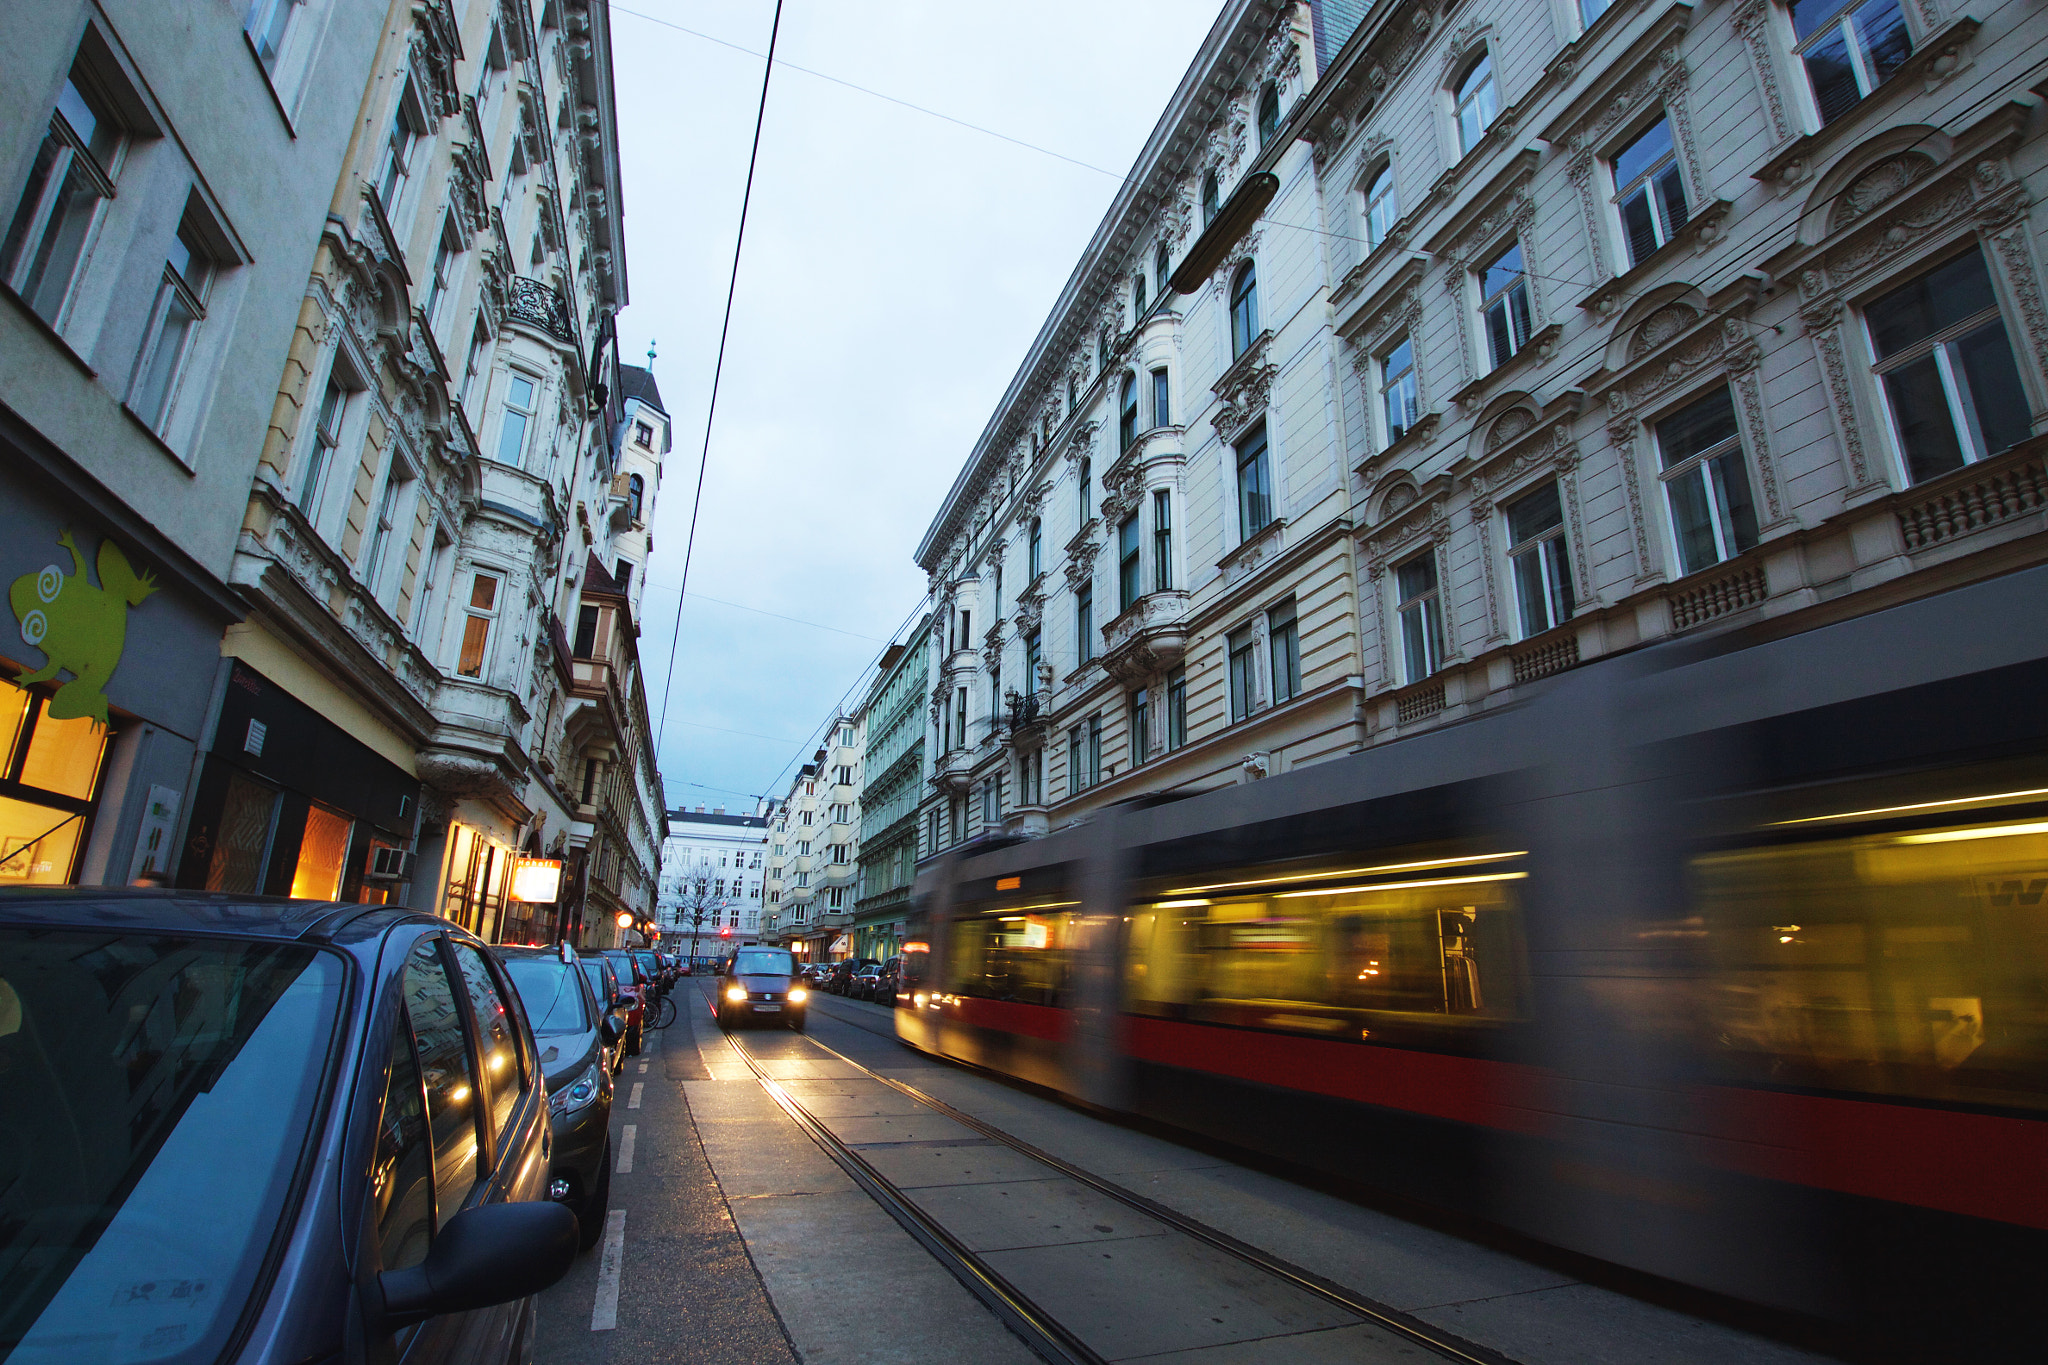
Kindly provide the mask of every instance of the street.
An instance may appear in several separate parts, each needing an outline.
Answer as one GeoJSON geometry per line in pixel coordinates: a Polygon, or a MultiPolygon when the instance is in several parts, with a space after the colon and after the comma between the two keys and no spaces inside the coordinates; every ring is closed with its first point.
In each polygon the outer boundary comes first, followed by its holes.
{"type": "MultiPolygon", "coordinates": [[[[766,1028],[737,1035],[772,1082],[1100,1359],[1194,1362],[1477,1360],[1526,1362],[1791,1362],[1818,1359],[1782,1344],[1638,1300],[1526,1261],[1077,1111],[1025,1090],[909,1052],[892,1038],[887,1008],[817,995],[806,1036],[766,1028]],[[901,1083],[1053,1157],[1268,1254],[1384,1313],[1375,1323],[1293,1286],[1274,1282],[1030,1161],[906,1096],[885,1082],[901,1083]]],[[[718,1029],[686,981],[678,1021],[625,1066],[613,1122],[617,1164],[606,1238],[542,1299],[535,1360],[555,1365],[624,1361],[769,1362],[1029,1361],[1037,1357],[805,1133],[718,1029]]]]}

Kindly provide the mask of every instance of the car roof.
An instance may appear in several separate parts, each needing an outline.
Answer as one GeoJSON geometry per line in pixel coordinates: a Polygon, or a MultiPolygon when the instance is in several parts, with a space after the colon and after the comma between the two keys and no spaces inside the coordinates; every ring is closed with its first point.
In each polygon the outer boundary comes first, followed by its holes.
{"type": "Polygon", "coordinates": [[[0,888],[0,926],[41,926],[113,931],[151,930],[161,932],[227,935],[285,940],[329,941],[342,929],[368,917],[392,923],[408,919],[430,920],[434,918],[402,908],[189,890],[142,888],[54,888],[0,888]]]}

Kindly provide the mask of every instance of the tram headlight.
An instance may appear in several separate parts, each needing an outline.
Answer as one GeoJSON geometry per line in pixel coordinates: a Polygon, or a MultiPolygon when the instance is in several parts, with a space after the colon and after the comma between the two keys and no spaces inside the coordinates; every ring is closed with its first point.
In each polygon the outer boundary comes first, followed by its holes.
{"type": "Polygon", "coordinates": [[[913,997],[915,1007],[920,1008],[926,1007],[929,998],[925,992],[916,992],[913,997]]]}

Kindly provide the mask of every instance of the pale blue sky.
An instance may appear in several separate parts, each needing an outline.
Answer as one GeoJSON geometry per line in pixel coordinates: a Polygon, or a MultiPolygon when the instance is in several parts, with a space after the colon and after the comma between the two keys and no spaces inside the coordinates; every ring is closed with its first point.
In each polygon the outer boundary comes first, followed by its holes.
{"type": "MultiPolygon", "coordinates": [[[[1117,180],[779,66],[773,81],[676,665],[675,696],[659,758],[671,806],[736,804],[734,793],[779,793],[805,742],[924,593],[911,553],[1119,185],[1117,180]],[[839,628],[837,634],[698,599],[698,594],[839,628]]],[[[657,721],[662,704],[692,492],[762,66],[760,59],[635,16],[633,10],[764,52],[774,1],[628,0],[613,6],[631,304],[620,318],[622,355],[643,364],[650,336],[660,341],[654,369],[676,429],[656,512],[640,643],[657,721]]],[[[1122,173],[1129,167],[1218,12],[1202,0],[1045,0],[1006,5],[938,0],[785,0],[778,57],[1122,173]]]]}

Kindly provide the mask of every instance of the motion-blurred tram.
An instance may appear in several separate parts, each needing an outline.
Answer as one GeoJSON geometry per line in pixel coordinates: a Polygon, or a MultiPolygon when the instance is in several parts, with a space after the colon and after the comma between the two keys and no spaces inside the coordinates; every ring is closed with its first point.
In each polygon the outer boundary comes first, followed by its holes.
{"type": "Polygon", "coordinates": [[[1751,633],[1640,650],[1562,674],[1473,719],[1265,780],[1109,807],[1042,839],[966,847],[921,872],[896,1031],[909,1045],[1489,1223],[1643,1273],[1845,1327],[1877,1353],[2037,1356],[2048,1336],[2048,569],[2031,569],[1799,634],[1751,633]]]}

